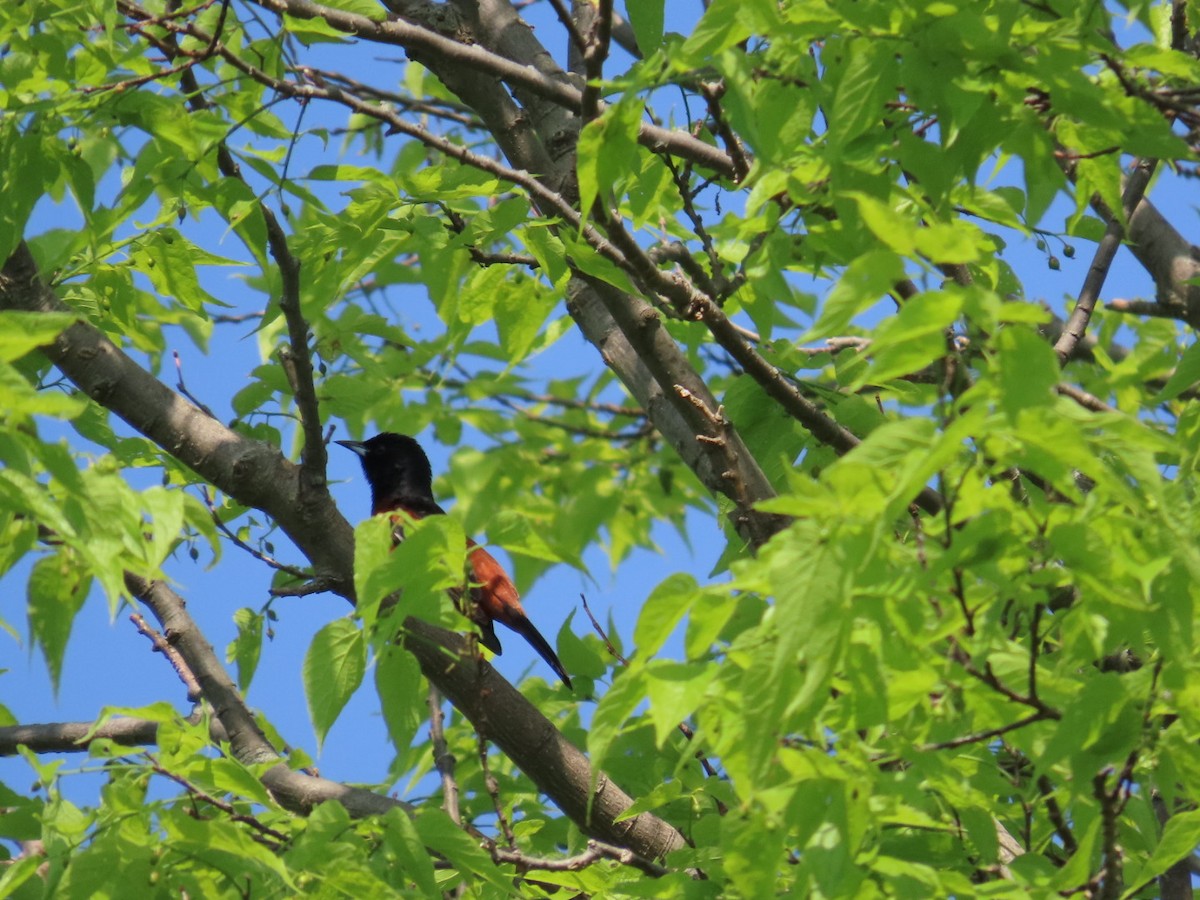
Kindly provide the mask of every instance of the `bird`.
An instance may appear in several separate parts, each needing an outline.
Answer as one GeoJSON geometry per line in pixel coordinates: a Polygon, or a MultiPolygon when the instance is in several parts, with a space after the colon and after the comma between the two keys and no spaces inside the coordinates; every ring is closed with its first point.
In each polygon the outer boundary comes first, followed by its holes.
{"type": "MultiPolygon", "coordinates": [[[[413,437],[392,432],[383,432],[365,441],[341,440],[335,442],[358,455],[371,492],[371,513],[377,515],[401,511],[415,519],[446,514],[432,493],[432,468],[425,452],[413,437]]],[[[571,689],[571,680],[554,650],[528,618],[514,584],[502,566],[487,550],[468,538],[472,607],[467,613],[481,631],[480,643],[499,656],[503,651],[492,624],[498,621],[524,638],[559,677],[567,688],[571,689]]]]}

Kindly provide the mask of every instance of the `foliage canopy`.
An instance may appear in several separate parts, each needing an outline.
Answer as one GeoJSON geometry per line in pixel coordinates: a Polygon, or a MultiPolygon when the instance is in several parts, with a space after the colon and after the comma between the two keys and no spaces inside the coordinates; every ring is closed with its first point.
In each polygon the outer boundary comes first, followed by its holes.
{"type": "Polygon", "coordinates": [[[660,0],[598,3],[376,0],[29,0],[0,9],[0,572],[24,584],[28,634],[58,682],[74,618],[85,602],[136,603],[199,705],[190,717],[171,704],[165,665],[162,703],[80,724],[22,725],[0,705],[0,754],[24,756],[39,780],[29,791],[0,783],[0,895],[90,897],[145,885],[146,896],[545,895],[556,889],[607,896],[1191,896],[1189,862],[1200,839],[1200,665],[1196,635],[1200,353],[1187,333],[1200,322],[1200,254],[1184,236],[1200,120],[1199,4],[996,0],[713,0],[687,22],[660,0]],[[631,627],[563,628],[556,643],[577,690],[530,677],[518,692],[476,654],[445,591],[460,584],[467,534],[507,548],[522,588],[602,547],[613,566],[698,517],[724,529],[711,574],[680,571],[643,590],[631,627]],[[271,727],[271,694],[244,705],[273,620],[306,592],[356,605],[312,636],[302,684],[319,745],[359,685],[373,682],[395,751],[391,780],[432,774],[435,795],[412,805],[316,776],[271,727]],[[349,525],[327,492],[327,427],[355,436],[392,429],[460,447],[438,487],[456,499],[453,516],[414,523],[393,552],[389,522],[349,525]],[[219,661],[165,577],[246,550],[269,568],[263,607],[230,610],[239,635],[219,661]],[[250,378],[223,398],[169,386],[172,345],[187,339],[218,373],[249,328],[260,354],[250,378]],[[82,751],[107,777],[99,796],[81,803],[53,753],[82,751]]]}

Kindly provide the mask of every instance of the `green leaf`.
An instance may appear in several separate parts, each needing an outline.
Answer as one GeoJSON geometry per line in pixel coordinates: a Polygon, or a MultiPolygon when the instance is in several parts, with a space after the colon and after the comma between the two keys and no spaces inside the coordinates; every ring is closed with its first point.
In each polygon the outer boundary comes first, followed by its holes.
{"type": "Polygon", "coordinates": [[[319,746],[323,744],[324,738],[353,693],[362,682],[366,666],[366,644],[361,630],[350,618],[339,618],[324,626],[315,636],[306,654],[303,666],[303,679],[308,706],[319,746]]]}
{"type": "Polygon", "coordinates": [[[197,313],[207,305],[229,306],[202,289],[196,270],[197,265],[214,263],[228,265],[231,261],[207,253],[187,239],[175,229],[167,227],[142,235],[134,247],[130,257],[139,270],[147,276],[158,293],[163,296],[174,297],[187,309],[197,313]]]}
{"type": "Polygon", "coordinates": [[[31,351],[51,343],[62,332],[79,320],[73,314],[53,312],[28,312],[13,310],[1,310],[0,315],[0,362],[12,362],[21,358],[31,351]]]}
{"type": "Polygon", "coordinates": [[[847,387],[854,391],[869,383],[884,384],[894,378],[917,373],[935,361],[946,356],[949,351],[947,344],[947,330],[959,315],[962,308],[962,297],[955,293],[929,291],[912,298],[903,304],[895,316],[883,322],[875,331],[871,346],[871,366],[847,387]]]}
{"type": "Polygon", "coordinates": [[[573,265],[586,275],[596,278],[626,293],[637,295],[638,292],[626,272],[615,263],[601,254],[584,241],[565,231],[559,232],[559,237],[566,248],[568,258],[573,265]]]}
{"type": "Polygon", "coordinates": [[[356,598],[356,610],[366,623],[372,623],[380,601],[392,590],[381,574],[385,569],[394,545],[394,527],[389,518],[376,516],[362,521],[355,529],[355,540],[354,575],[356,598]]]}
{"type": "Polygon", "coordinates": [[[237,630],[237,637],[229,644],[226,657],[236,663],[238,688],[244,694],[248,691],[259,663],[261,651],[265,616],[245,607],[235,611],[234,620],[237,630]]]}
{"type": "Polygon", "coordinates": [[[1140,888],[1152,879],[1159,877],[1177,862],[1191,855],[1200,844],[1200,811],[1192,810],[1174,813],[1167,822],[1161,838],[1150,857],[1128,882],[1132,886],[1122,896],[1127,898],[1139,893],[1140,888]]]}
{"type": "Polygon", "coordinates": [[[233,866],[242,873],[261,875],[269,873],[285,885],[291,885],[291,879],[281,856],[267,847],[252,840],[246,840],[242,831],[232,823],[219,819],[198,819],[189,814],[182,813],[162,817],[163,842],[174,852],[221,871],[233,866]]]}
{"type": "MultiPolygon", "coordinates": [[[[763,15],[763,0],[744,2],[738,0],[713,0],[678,54],[677,65],[708,64],[719,52],[744,40],[751,35],[755,26],[755,18],[763,15]]],[[[642,0],[631,0],[633,4],[642,0]]]]}
{"type": "Polygon", "coordinates": [[[886,43],[863,37],[845,41],[841,49],[849,56],[840,74],[829,118],[829,140],[834,149],[844,147],[855,138],[878,126],[887,114],[884,104],[895,97],[897,68],[894,50],[886,43]]]}
{"type": "Polygon", "coordinates": [[[630,24],[634,31],[638,47],[644,58],[650,55],[658,48],[662,41],[664,22],[664,10],[665,0],[627,0],[626,7],[630,24]]]}
{"type": "MultiPolygon", "coordinates": [[[[493,539],[494,545],[500,547],[513,554],[521,554],[532,558],[554,563],[567,561],[548,539],[554,535],[549,535],[528,517],[511,510],[501,510],[488,524],[489,537],[493,539]]],[[[577,561],[573,561],[578,566],[582,565],[577,561]]]]}
{"type": "Polygon", "coordinates": [[[247,799],[268,808],[276,807],[276,803],[256,773],[232,757],[225,757],[211,760],[206,760],[205,764],[211,784],[221,792],[229,792],[235,796],[247,799]]]}
{"type": "Polygon", "coordinates": [[[876,250],[862,255],[851,262],[826,299],[819,319],[801,341],[808,342],[844,334],[853,319],[888,294],[905,275],[902,259],[892,251],[876,250]]]}
{"type": "Polygon", "coordinates": [[[440,895],[432,858],[407,812],[397,808],[388,811],[383,818],[384,844],[396,857],[404,874],[414,881],[421,896],[435,897],[440,895]]]}
{"type": "Polygon", "coordinates": [[[1062,718],[1056,725],[1054,735],[1046,745],[1037,761],[1039,766],[1050,767],[1065,757],[1092,749],[1117,722],[1123,722],[1121,714],[1130,699],[1128,693],[1117,674],[1107,673],[1092,677],[1064,709],[1062,718]]]}
{"type": "Polygon", "coordinates": [[[669,736],[696,711],[719,672],[711,663],[688,663],[654,662],[646,667],[646,684],[650,716],[654,724],[657,747],[661,748],[669,736]]]}
{"type": "Polygon", "coordinates": [[[408,750],[426,715],[424,681],[418,662],[413,655],[394,645],[387,645],[377,656],[375,666],[375,683],[388,733],[397,752],[402,754],[408,750]]]}
{"type": "Polygon", "coordinates": [[[998,352],[1000,404],[1010,420],[1015,420],[1021,412],[1033,408],[1050,406],[1055,400],[1053,389],[1062,376],[1052,347],[1030,329],[1019,326],[1008,326],[995,337],[998,352]]]}
{"type": "Polygon", "coordinates": [[[623,670],[597,704],[587,736],[588,755],[596,767],[603,766],[605,758],[625,723],[646,695],[645,671],[638,666],[623,670]]]}
{"type": "Polygon", "coordinates": [[[143,544],[146,554],[146,560],[151,568],[156,569],[163,563],[179,541],[184,521],[184,495],[181,491],[155,486],[143,491],[141,497],[146,514],[150,522],[150,539],[143,544]]]}
{"type": "Polygon", "coordinates": [[[696,580],[686,573],[677,573],[670,576],[653,590],[644,603],[634,631],[634,641],[639,657],[645,660],[653,657],[688,612],[699,590],[696,580]]]}
{"type": "Polygon", "coordinates": [[[781,739],[787,732],[804,729],[811,714],[827,701],[830,678],[842,659],[851,621],[847,613],[849,600],[845,586],[848,568],[858,563],[833,536],[822,536],[815,522],[798,521],[771,544],[768,556],[770,591],[777,601],[762,639],[769,642],[754,652],[742,675],[741,690],[756,699],[742,711],[743,733],[756,738],[736,748],[744,762],[734,761],[738,776],[757,786],[766,778],[781,739]]]}
{"type": "Polygon", "coordinates": [[[684,639],[686,656],[690,660],[698,659],[710,653],[712,646],[737,610],[737,605],[720,589],[707,589],[698,591],[690,607],[688,621],[684,639]]]}
{"type": "Polygon", "coordinates": [[[975,226],[968,222],[957,221],[953,222],[933,222],[915,232],[916,250],[922,255],[935,263],[944,265],[972,263],[979,259],[987,239],[975,226]]]}
{"type": "Polygon", "coordinates": [[[23,238],[27,221],[35,206],[61,175],[61,170],[43,135],[43,129],[52,124],[39,116],[18,115],[7,115],[0,123],[0,157],[6,161],[0,172],[0,195],[5,199],[0,205],[0,260],[7,260],[23,238]],[[22,133],[20,123],[25,123],[28,127],[22,133]]]}
{"type": "Polygon", "coordinates": [[[40,647],[46,660],[54,690],[58,690],[65,651],[75,617],[86,600],[91,584],[91,577],[75,554],[65,547],[53,554],[43,557],[34,564],[26,584],[28,617],[31,636],[35,644],[40,647]]]}
{"type": "Polygon", "coordinates": [[[1196,342],[1187,348],[1180,357],[1174,371],[1166,383],[1154,399],[1155,403],[1166,402],[1175,398],[1184,391],[1200,380],[1200,342],[1196,342]]]}
{"type": "MultiPolygon", "coordinates": [[[[457,517],[436,515],[405,523],[400,516],[384,515],[364,522],[356,528],[356,585],[359,591],[356,612],[371,630],[375,624],[380,601],[397,591],[403,591],[398,608],[403,615],[411,615],[433,622],[442,621],[448,607],[444,600],[445,590],[465,584],[466,537],[457,517]],[[404,540],[392,548],[393,536],[398,528],[404,530],[404,540]]],[[[392,634],[372,635],[372,639],[391,640],[392,634]]]]}
{"type": "Polygon", "coordinates": [[[547,319],[558,305],[558,297],[540,289],[538,284],[522,283],[518,282],[497,293],[494,311],[496,324],[500,340],[500,348],[507,362],[507,368],[511,369],[525,361],[544,329],[547,319]]]}
{"type": "Polygon", "coordinates": [[[517,895],[510,878],[497,867],[490,856],[481,849],[478,842],[473,839],[443,811],[426,807],[413,823],[422,844],[447,858],[454,870],[466,877],[476,879],[490,884],[498,891],[498,895],[517,895]]]}
{"type": "Polygon", "coordinates": [[[288,33],[296,36],[306,47],[319,43],[346,43],[350,41],[350,36],[345,32],[336,29],[320,18],[306,19],[291,16],[285,14],[282,18],[288,33]]]}
{"type": "Polygon", "coordinates": [[[580,210],[589,211],[603,189],[602,202],[608,202],[607,198],[623,184],[629,173],[639,171],[637,137],[643,112],[642,100],[635,95],[630,95],[618,103],[608,107],[599,117],[587,123],[580,133],[577,148],[577,172],[580,196],[580,210]]]}
{"type": "Polygon", "coordinates": [[[905,256],[912,256],[916,249],[918,225],[911,217],[899,213],[890,205],[870,195],[858,192],[853,192],[848,195],[855,201],[862,221],[881,242],[895,253],[905,256]]]}
{"type": "Polygon", "coordinates": [[[88,404],[86,396],[81,393],[65,393],[55,390],[38,390],[14,365],[0,361],[0,406],[12,421],[17,421],[23,417],[39,415],[62,419],[71,419],[81,414],[88,404]]]}
{"type": "Polygon", "coordinates": [[[549,227],[550,223],[543,221],[527,222],[527,225],[519,232],[526,247],[538,262],[539,270],[556,289],[561,289],[570,275],[570,270],[566,264],[566,255],[562,240],[549,227]]]}

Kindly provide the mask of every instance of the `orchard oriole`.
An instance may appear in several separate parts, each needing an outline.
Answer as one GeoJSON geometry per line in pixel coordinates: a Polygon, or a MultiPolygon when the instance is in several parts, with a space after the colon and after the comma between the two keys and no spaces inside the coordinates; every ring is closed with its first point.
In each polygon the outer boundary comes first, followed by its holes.
{"type": "MultiPolygon", "coordinates": [[[[435,501],[432,491],[432,470],[427,456],[416,440],[408,436],[385,432],[365,441],[336,441],[358,455],[371,490],[373,516],[401,510],[415,519],[446,513],[435,501]]],[[[503,652],[492,625],[496,620],[524,637],[570,689],[572,682],[551,646],[529,620],[521,604],[517,590],[499,562],[473,540],[468,539],[472,608],[467,610],[469,616],[481,630],[481,643],[498,655],[503,652]]]]}

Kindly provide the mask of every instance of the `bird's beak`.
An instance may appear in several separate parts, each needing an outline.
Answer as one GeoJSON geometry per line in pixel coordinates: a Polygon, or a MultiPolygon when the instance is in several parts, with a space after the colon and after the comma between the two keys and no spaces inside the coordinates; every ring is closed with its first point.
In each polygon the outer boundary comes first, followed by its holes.
{"type": "Polygon", "coordinates": [[[367,453],[367,449],[364,443],[358,441],[341,440],[333,442],[350,450],[359,456],[364,458],[367,453]]]}

